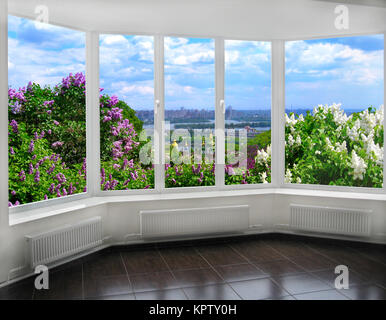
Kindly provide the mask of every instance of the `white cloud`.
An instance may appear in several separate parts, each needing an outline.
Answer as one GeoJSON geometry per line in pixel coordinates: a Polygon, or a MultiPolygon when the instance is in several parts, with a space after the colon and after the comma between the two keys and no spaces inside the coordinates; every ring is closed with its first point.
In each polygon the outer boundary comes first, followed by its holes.
{"type": "Polygon", "coordinates": [[[128,41],[124,36],[120,35],[103,35],[102,37],[101,35],[102,45],[114,45],[118,44],[120,45],[124,44],[128,44],[128,41]]]}
{"type": "Polygon", "coordinates": [[[359,49],[353,48],[348,45],[338,43],[318,42],[295,41],[286,43],[286,58],[287,74],[296,74],[340,81],[348,82],[356,84],[370,85],[383,80],[383,50],[367,51],[359,49]]]}

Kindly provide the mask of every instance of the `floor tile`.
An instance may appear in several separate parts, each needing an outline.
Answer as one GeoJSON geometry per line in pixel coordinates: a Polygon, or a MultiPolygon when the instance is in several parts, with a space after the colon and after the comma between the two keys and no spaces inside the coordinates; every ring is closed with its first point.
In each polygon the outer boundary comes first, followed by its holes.
{"type": "Polygon", "coordinates": [[[31,300],[33,295],[34,287],[34,278],[30,279],[22,280],[21,281],[8,285],[4,287],[0,288],[0,300],[31,300]]]}
{"type": "Polygon", "coordinates": [[[79,299],[83,299],[83,286],[82,265],[77,265],[55,272],[49,274],[49,289],[43,289],[39,290],[35,289],[33,297],[36,300],[56,300],[79,299]]]}
{"type": "Polygon", "coordinates": [[[351,299],[356,300],[386,300],[386,290],[377,286],[373,285],[360,285],[358,286],[353,286],[346,290],[342,290],[343,294],[351,299]]]}
{"type": "Polygon", "coordinates": [[[277,240],[272,240],[270,241],[266,241],[264,242],[277,251],[282,255],[287,258],[303,256],[313,256],[316,252],[299,241],[277,240]]]}
{"type": "Polygon", "coordinates": [[[263,279],[259,279],[244,281],[237,282],[233,282],[229,284],[242,299],[247,300],[276,299],[290,294],[281,288],[269,278],[265,278],[263,279]]]}
{"type": "Polygon", "coordinates": [[[202,268],[208,268],[209,266],[208,264],[193,247],[180,247],[176,248],[168,248],[160,249],[159,251],[161,255],[165,260],[170,269],[175,270],[189,269],[202,268]]]}
{"type": "Polygon", "coordinates": [[[179,286],[183,287],[202,286],[212,284],[216,284],[224,282],[219,276],[216,272],[209,268],[205,269],[201,269],[183,270],[173,271],[173,273],[178,282],[179,286]]]}
{"type": "Polygon", "coordinates": [[[130,275],[135,274],[157,272],[164,271],[168,271],[169,269],[164,260],[161,256],[158,250],[144,250],[142,251],[138,250],[134,251],[122,252],[122,257],[128,274],[130,275]]]}
{"type": "Polygon", "coordinates": [[[218,285],[200,286],[201,287],[183,288],[186,294],[190,300],[240,300],[240,298],[232,289],[229,285],[225,284],[216,284],[218,285]]]}
{"type": "Polygon", "coordinates": [[[328,258],[318,254],[315,254],[311,256],[301,256],[291,257],[290,260],[298,265],[304,269],[310,272],[335,268],[337,266],[336,262],[334,262],[328,258]]]}
{"type": "Polygon", "coordinates": [[[119,276],[114,276],[102,277],[104,276],[94,278],[88,276],[84,277],[84,294],[85,298],[91,297],[95,297],[111,295],[118,295],[130,293],[132,292],[132,288],[127,275],[121,275],[119,276]]]}
{"type": "Polygon", "coordinates": [[[332,289],[334,290],[327,290],[314,292],[295,295],[294,294],[295,299],[300,300],[348,300],[348,298],[336,290],[332,289]]]}
{"type": "Polygon", "coordinates": [[[113,295],[106,296],[96,297],[87,298],[87,300],[135,300],[135,296],[132,292],[131,294],[113,295]]]}
{"type": "Polygon", "coordinates": [[[291,274],[304,273],[305,271],[304,269],[292,262],[288,260],[284,259],[285,260],[280,260],[268,262],[256,262],[255,265],[265,273],[272,276],[290,275],[291,274]]]}
{"type": "Polygon", "coordinates": [[[135,293],[136,299],[139,300],[187,300],[187,298],[182,289],[172,289],[168,290],[152,291],[145,292],[141,292],[135,293]]]}
{"type": "Polygon", "coordinates": [[[170,289],[179,288],[179,285],[170,271],[165,271],[163,272],[158,272],[143,274],[138,274],[130,276],[129,279],[132,285],[134,292],[139,292],[157,290],[163,290],[170,289]]]}
{"type": "Polygon", "coordinates": [[[267,245],[260,242],[253,241],[245,242],[236,243],[231,245],[235,250],[248,259],[259,262],[265,262],[269,261],[282,260],[284,257],[275,250],[267,245]]]}
{"type": "Polygon", "coordinates": [[[217,266],[215,269],[225,281],[229,282],[236,281],[248,280],[260,278],[267,277],[267,275],[252,264],[236,264],[238,265],[217,266]]]}
{"type": "MultiPolygon", "coordinates": [[[[326,270],[314,272],[310,273],[325,282],[333,288],[335,288],[335,280],[339,274],[335,274],[335,270],[333,269],[329,269],[331,270],[326,270]]],[[[357,273],[353,271],[349,271],[349,286],[357,285],[366,283],[367,281],[361,276],[357,273]]]]}
{"type": "Polygon", "coordinates": [[[230,247],[226,245],[213,245],[211,246],[200,246],[196,247],[198,251],[203,257],[205,259],[213,266],[222,265],[238,264],[247,262],[248,261],[237,253],[230,247]]]}
{"type": "Polygon", "coordinates": [[[103,276],[109,276],[126,275],[126,271],[121,256],[120,252],[107,252],[106,254],[100,255],[95,256],[93,259],[89,259],[83,263],[83,270],[84,276],[89,277],[95,278],[103,276]]]}
{"type": "Polygon", "coordinates": [[[331,288],[327,284],[316,277],[309,274],[297,274],[299,275],[294,275],[279,277],[274,277],[275,282],[286,290],[291,294],[295,295],[296,294],[311,292],[316,291],[327,290],[331,288]]]}

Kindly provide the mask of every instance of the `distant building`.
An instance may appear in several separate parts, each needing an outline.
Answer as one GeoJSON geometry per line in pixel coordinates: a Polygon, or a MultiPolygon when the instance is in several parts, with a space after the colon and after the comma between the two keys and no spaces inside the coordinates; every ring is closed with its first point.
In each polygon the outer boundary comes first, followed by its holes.
{"type": "Polygon", "coordinates": [[[228,120],[232,119],[233,111],[233,109],[231,105],[229,105],[226,109],[225,115],[225,119],[228,120]]]}

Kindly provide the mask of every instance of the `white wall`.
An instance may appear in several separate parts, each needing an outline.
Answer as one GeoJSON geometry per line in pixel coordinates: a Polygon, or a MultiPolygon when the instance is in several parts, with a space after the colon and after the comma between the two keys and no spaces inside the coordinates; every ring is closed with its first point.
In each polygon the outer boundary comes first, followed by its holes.
{"type": "MultiPolygon", "coordinates": [[[[49,4],[51,18],[55,23],[74,26],[81,29],[125,32],[172,33],[208,36],[218,35],[227,37],[265,39],[282,38],[296,38],[340,34],[334,27],[334,4],[308,0],[279,1],[227,0],[198,0],[194,1],[172,0],[149,0],[127,1],[125,6],[118,0],[109,1],[39,0],[13,0],[9,2],[10,13],[33,17],[35,4],[49,4]]],[[[210,198],[197,200],[151,201],[142,201],[105,205],[81,210],[10,227],[8,223],[7,152],[0,152],[0,283],[7,280],[10,270],[26,266],[25,253],[26,244],[24,238],[25,234],[33,234],[97,215],[103,216],[104,236],[111,237],[112,242],[123,242],[126,234],[139,233],[139,210],[155,208],[159,209],[244,204],[251,205],[251,224],[262,224],[262,230],[286,229],[282,225],[288,224],[290,203],[352,207],[372,209],[374,213],[372,236],[369,240],[386,242],[386,205],[386,201],[351,200],[328,197],[285,195],[281,194],[210,198]]],[[[0,111],[0,150],[6,150],[7,142],[7,37],[6,24],[7,0],[0,0],[0,111]]],[[[365,33],[386,31],[386,9],[377,7],[350,6],[350,33],[365,33]]]]}

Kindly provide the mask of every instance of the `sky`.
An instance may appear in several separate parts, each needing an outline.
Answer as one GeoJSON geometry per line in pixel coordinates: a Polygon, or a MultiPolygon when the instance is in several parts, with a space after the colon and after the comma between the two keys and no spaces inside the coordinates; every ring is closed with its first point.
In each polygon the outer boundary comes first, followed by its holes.
{"type": "Polygon", "coordinates": [[[31,81],[43,85],[56,85],[65,77],[70,73],[85,72],[85,33],[45,24],[42,24],[43,29],[37,29],[34,21],[8,15],[8,66],[9,86],[17,89],[25,86],[31,81]]]}
{"type": "Polygon", "coordinates": [[[312,108],[319,104],[341,103],[343,109],[365,109],[372,106],[377,108],[383,104],[384,58],[384,44],[383,35],[371,35],[319,40],[293,41],[286,43],[286,107],[312,108]]]}
{"type": "MultiPolygon", "coordinates": [[[[286,42],[286,108],[312,108],[319,104],[342,103],[342,108],[353,109],[362,109],[372,106],[379,107],[383,102],[383,35],[372,35],[330,39],[286,42]]],[[[85,72],[85,33],[49,25],[38,29],[34,22],[26,19],[9,16],[9,56],[8,60],[9,74],[9,86],[16,88],[23,87],[30,81],[45,85],[55,85],[70,73],[85,72]]],[[[106,94],[115,94],[136,110],[152,110],[154,97],[154,42],[152,36],[100,35],[100,84],[106,94]]],[[[174,109],[182,107],[200,109],[214,109],[215,82],[214,39],[165,37],[165,109],[174,109]]],[[[236,109],[271,109],[271,47],[269,42],[225,40],[225,103],[236,109]]]]}

